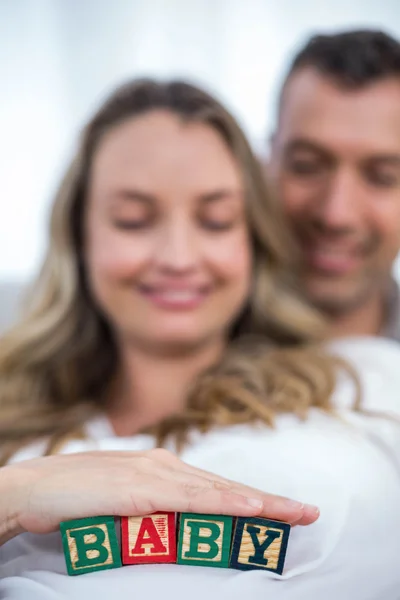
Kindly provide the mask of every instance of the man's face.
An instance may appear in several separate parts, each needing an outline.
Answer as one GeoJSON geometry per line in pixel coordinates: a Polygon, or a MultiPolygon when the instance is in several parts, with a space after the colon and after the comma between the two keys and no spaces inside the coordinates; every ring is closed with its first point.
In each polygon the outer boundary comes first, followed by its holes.
{"type": "Polygon", "coordinates": [[[273,139],[270,172],[282,200],[285,212],[304,256],[304,284],[306,292],[312,302],[326,312],[333,314],[345,313],[368,301],[387,281],[400,244],[400,79],[390,78],[357,90],[346,90],[310,68],[306,68],[291,76],[284,92],[278,128],[273,139]]]}

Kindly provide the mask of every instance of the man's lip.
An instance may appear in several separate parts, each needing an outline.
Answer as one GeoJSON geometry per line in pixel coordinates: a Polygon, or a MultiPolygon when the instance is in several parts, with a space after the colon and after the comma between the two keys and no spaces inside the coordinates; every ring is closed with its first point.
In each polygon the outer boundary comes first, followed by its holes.
{"type": "Polygon", "coordinates": [[[354,250],[349,250],[341,248],[329,248],[310,246],[305,249],[306,262],[310,267],[319,271],[335,274],[344,274],[353,270],[359,265],[361,257],[360,253],[354,250]]]}

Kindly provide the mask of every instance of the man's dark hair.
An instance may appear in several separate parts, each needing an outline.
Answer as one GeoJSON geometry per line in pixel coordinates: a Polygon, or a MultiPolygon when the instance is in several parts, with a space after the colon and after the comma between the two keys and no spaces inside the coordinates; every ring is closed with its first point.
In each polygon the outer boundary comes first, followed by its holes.
{"type": "Polygon", "coordinates": [[[286,80],[294,73],[301,69],[309,67],[314,69],[322,75],[332,78],[338,85],[348,88],[360,88],[390,76],[400,76],[400,42],[394,38],[380,30],[353,30],[334,34],[316,35],[311,37],[304,47],[297,53],[292,62],[286,80]]]}

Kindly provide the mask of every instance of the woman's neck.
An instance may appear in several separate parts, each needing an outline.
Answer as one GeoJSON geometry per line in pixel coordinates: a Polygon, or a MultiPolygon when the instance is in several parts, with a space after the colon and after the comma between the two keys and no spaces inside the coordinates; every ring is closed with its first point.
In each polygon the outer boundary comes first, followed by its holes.
{"type": "Polygon", "coordinates": [[[116,435],[121,436],[127,436],[132,435],[138,431],[155,424],[167,417],[182,410],[185,406],[188,392],[195,378],[203,371],[217,362],[223,350],[223,344],[219,343],[202,349],[196,352],[174,357],[157,356],[134,347],[128,346],[121,348],[121,369],[110,392],[110,396],[107,413],[116,435]]]}

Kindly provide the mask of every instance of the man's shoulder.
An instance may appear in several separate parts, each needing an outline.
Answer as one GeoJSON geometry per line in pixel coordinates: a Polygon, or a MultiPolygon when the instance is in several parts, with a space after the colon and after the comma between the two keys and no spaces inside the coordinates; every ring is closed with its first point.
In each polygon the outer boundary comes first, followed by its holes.
{"type": "Polygon", "coordinates": [[[386,318],[385,323],[380,336],[391,339],[400,343],[400,284],[397,279],[393,278],[391,282],[387,297],[386,308],[386,318]]]}

